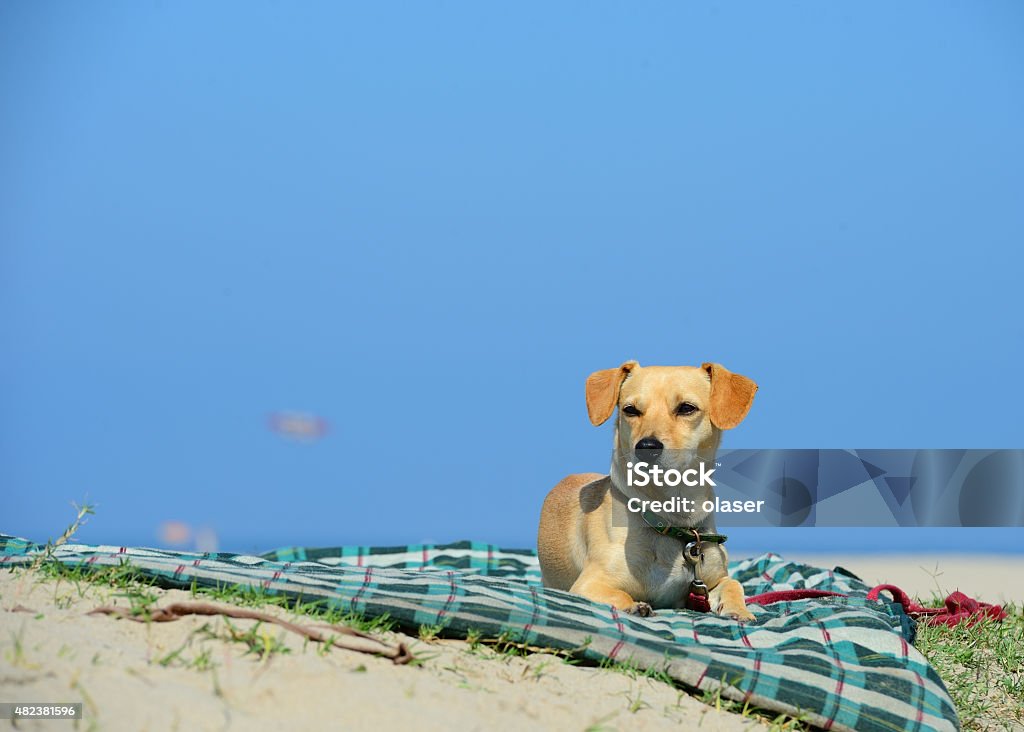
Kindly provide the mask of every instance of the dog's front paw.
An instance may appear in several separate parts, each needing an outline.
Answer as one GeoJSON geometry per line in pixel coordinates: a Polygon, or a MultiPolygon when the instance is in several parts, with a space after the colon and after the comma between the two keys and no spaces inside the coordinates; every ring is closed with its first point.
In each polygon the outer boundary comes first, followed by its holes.
{"type": "Polygon", "coordinates": [[[751,621],[755,620],[755,616],[745,607],[721,607],[716,611],[719,615],[740,621],[751,621]]]}
{"type": "Polygon", "coordinates": [[[644,617],[653,616],[655,613],[650,604],[643,602],[635,602],[635,603],[622,609],[627,613],[644,617]]]}
{"type": "Polygon", "coordinates": [[[711,591],[709,598],[714,613],[740,621],[752,621],[756,618],[747,608],[742,586],[735,580],[727,577],[720,581],[711,591]]]}

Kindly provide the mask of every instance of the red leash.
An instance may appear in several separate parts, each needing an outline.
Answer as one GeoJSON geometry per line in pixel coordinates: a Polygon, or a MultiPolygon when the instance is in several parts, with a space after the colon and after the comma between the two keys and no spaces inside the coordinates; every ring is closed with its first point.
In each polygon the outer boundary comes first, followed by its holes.
{"type": "Polygon", "coordinates": [[[810,599],[831,596],[847,597],[842,593],[829,591],[809,589],[802,589],[798,590],[784,590],[769,592],[746,598],[747,604],[755,604],[764,605],[778,602],[810,599]]]}
{"type": "MultiPolygon", "coordinates": [[[[930,626],[941,625],[952,627],[964,623],[969,626],[981,621],[1001,621],[1008,616],[1001,606],[977,601],[958,591],[954,592],[947,597],[943,607],[931,608],[917,604],[901,589],[893,585],[884,584],[871,589],[867,599],[878,600],[881,592],[886,591],[890,593],[896,603],[900,604],[908,615],[930,626]]],[[[831,596],[848,596],[841,593],[809,589],[783,590],[765,593],[747,598],[747,603],[765,605],[777,602],[810,599],[831,596]]]]}
{"type": "MultiPolygon", "coordinates": [[[[764,593],[746,598],[746,604],[752,604],[765,605],[777,602],[811,599],[830,596],[846,597],[847,595],[835,592],[810,589],[788,590],[764,593]]],[[[686,608],[699,612],[710,612],[710,607],[707,596],[702,596],[691,592],[688,597],[686,608]]]]}
{"type": "Polygon", "coordinates": [[[990,620],[999,622],[1006,618],[1007,614],[1000,606],[975,600],[958,591],[954,592],[947,597],[943,607],[935,608],[924,607],[916,603],[901,589],[893,585],[883,584],[872,589],[868,595],[868,599],[877,600],[881,592],[888,591],[896,602],[902,606],[909,615],[931,626],[944,625],[953,627],[961,623],[971,626],[980,621],[990,620]]]}

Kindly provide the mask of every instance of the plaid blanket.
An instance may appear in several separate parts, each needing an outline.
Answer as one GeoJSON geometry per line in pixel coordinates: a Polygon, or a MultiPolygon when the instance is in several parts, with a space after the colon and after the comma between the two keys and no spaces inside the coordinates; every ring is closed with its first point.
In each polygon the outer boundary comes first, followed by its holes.
{"type": "MultiPolygon", "coordinates": [[[[630,662],[641,668],[659,668],[690,689],[720,690],[723,697],[802,718],[827,730],[957,730],[960,724],[949,695],[936,672],[912,645],[914,625],[898,605],[867,598],[868,586],[843,569],[826,570],[786,561],[772,554],[730,563],[731,575],[742,583],[748,596],[785,589],[814,589],[838,592],[846,596],[749,606],[757,621],[744,624],[704,613],[662,610],[650,618],[633,617],[573,595],[541,587],[536,553],[471,542],[443,545],[413,545],[392,547],[284,548],[259,556],[218,553],[201,554],[142,548],[69,544],[56,548],[54,555],[60,563],[111,566],[127,561],[145,575],[173,587],[242,585],[310,600],[321,597],[331,606],[372,616],[387,613],[405,627],[443,626],[447,635],[462,636],[472,629],[492,638],[503,634],[529,645],[571,650],[586,659],[630,662]]],[[[0,533],[0,567],[30,564],[40,546],[0,533]]]]}

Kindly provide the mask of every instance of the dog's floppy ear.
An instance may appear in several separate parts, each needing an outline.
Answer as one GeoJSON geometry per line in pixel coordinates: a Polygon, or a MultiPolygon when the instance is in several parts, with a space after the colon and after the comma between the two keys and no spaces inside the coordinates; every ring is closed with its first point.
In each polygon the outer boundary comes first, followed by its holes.
{"type": "Polygon", "coordinates": [[[732,429],[742,422],[749,411],[758,388],[757,384],[747,377],[733,373],[718,363],[703,363],[702,368],[708,373],[711,383],[710,408],[709,412],[712,423],[720,429],[732,429]]]}
{"type": "Polygon", "coordinates": [[[586,402],[590,421],[596,426],[604,423],[613,413],[618,401],[621,384],[634,367],[638,366],[637,361],[629,361],[616,368],[602,370],[592,373],[586,380],[586,402]]]}

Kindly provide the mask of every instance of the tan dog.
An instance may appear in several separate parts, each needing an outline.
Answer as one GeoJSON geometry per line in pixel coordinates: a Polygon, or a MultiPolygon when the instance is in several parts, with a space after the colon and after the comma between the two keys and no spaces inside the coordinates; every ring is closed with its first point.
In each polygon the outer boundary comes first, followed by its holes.
{"type": "MultiPolygon", "coordinates": [[[[700,367],[641,367],[633,360],[617,368],[594,372],[586,381],[586,404],[592,424],[602,425],[619,407],[610,476],[590,473],[566,476],[549,494],[542,507],[537,548],[545,586],[566,590],[631,613],[649,615],[653,608],[683,608],[695,578],[695,568],[710,592],[708,598],[712,611],[741,620],[754,619],[746,607],[741,584],[727,576],[727,553],[720,543],[701,542],[703,560],[688,560],[684,553],[688,540],[683,531],[673,531],[684,538],[659,533],[650,517],[627,509],[628,499],[660,500],[672,494],[693,498],[697,506],[714,497],[709,485],[674,489],[628,486],[627,465],[653,450],[663,468],[689,469],[703,462],[713,464],[723,430],[737,426],[749,412],[757,387],[753,381],[710,362],[700,367]]],[[[715,536],[715,514],[699,511],[661,516],[673,526],[715,536]]]]}

